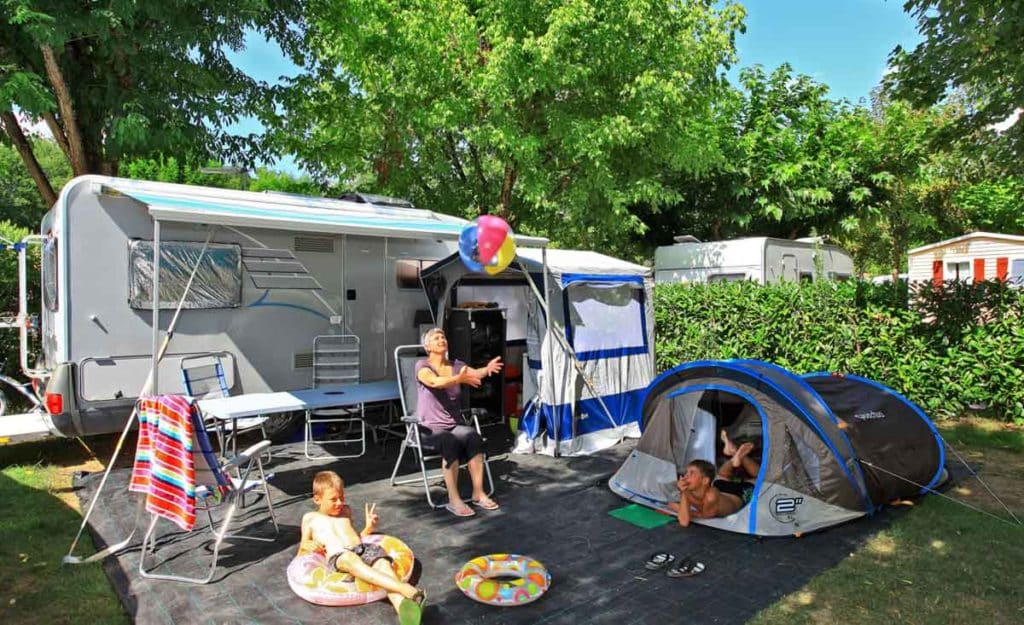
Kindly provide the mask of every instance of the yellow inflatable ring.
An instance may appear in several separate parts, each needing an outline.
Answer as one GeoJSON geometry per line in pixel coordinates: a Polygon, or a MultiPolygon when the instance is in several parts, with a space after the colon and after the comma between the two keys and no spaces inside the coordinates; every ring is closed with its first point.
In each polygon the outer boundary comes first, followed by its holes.
{"type": "Polygon", "coordinates": [[[485,604],[507,607],[523,605],[530,603],[541,597],[549,588],[551,581],[550,575],[542,564],[527,556],[512,554],[492,554],[472,559],[463,566],[455,577],[456,584],[465,595],[472,599],[485,604]],[[497,581],[495,577],[515,577],[512,581],[497,581]]]}
{"type": "MultiPolygon", "coordinates": [[[[327,557],[318,553],[296,556],[287,567],[287,576],[290,587],[298,596],[314,604],[329,606],[340,606],[359,605],[387,598],[387,594],[385,590],[341,572],[327,569],[327,557]]],[[[393,560],[392,566],[397,578],[407,582],[412,573],[415,561],[413,553],[405,543],[398,539],[387,535],[374,534],[363,538],[364,543],[375,543],[380,545],[393,560]]]]}

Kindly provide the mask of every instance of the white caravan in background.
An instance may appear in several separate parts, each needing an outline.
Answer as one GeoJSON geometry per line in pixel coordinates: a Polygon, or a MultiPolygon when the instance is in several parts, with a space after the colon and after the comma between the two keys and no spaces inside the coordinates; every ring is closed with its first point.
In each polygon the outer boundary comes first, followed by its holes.
{"type": "Polygon", "coordinates": [[[657,247],[655,254],[655,282],[660,283],[683,282],[714,282],[750,280],[763,284],[779,281],[812,281],[817,279],[846,280],[854,274],[853,258],[840,247],[822,243],[813,238],[792,240],[766,237],[755,237],[713,242],[702,242],[689,235],[676,236],[674,245],[657,247]]]}
{"type": "MultiPolygon", "coordinates": [[[[396,346],[418,342],[417,312],[429,309],[419,278],[421,268],[454,252],[466,220],[412,207],[406,202],[373,196],[348,196],[340,200],[271,193],[258,193],[85,175],[69,182],[42,221],[40,234],[29,238],[42,246],[41,362],[30,364],[24,279],[20,307],[23,372],[45,387],[45,412],[32,413],[51,434],[73,436],[120,431],[149,374],[154,358],[152,278],[154,239],[160,243],[160,329],[165,331],[206,240],[211,237],[157,376],[159,393],[181,393],[180,359],[189,355],[221,353],[232,394],[310,388],[314,336],[350,333],[359,336],[361,381],[392,378],[391,354],[396,346]]],[[[517,236],[519,245],[544,245],[545,239],[517,236]]]]}

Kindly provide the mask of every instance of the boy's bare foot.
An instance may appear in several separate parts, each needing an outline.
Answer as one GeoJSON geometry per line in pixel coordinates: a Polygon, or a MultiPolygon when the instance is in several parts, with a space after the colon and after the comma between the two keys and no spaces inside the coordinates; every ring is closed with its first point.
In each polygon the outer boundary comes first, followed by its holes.
{"type": "Polygon", "coordinates": [[[721,432],[720,437],[723,444],[723,454],[727,456],[732,456],[736,454],[737,450],[736,446],[733,442],[728,436],[724,428],[721,432]]]}
{"type": "Polygon", "coordinates": [[[747,442],[739,446],[732,458],[731,463],[734,468],[740,468],[742,465],[742,460],[753,451],[754,447],[753,443],[747,442]]]}

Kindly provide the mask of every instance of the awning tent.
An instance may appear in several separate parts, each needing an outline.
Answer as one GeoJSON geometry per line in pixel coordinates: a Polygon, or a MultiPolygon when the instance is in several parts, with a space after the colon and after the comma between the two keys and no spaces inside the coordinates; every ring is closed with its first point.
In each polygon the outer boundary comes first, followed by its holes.
{"type": "MultiPolygon", "coordinates": [[[[626,437],[639,437],[639,398],[654,374],[653,279],[649,268],[590,251],[519,249],[510,269],[495,278],[496,282],[513,272],[528,273],[532,287],[517,291],[525,301],[525,323],[528,387],[536,389],[536,396],[529,402],[520,423],[516,451],[555,454],[589,454],[614,444],[626,437]],[[551,327],[546,322],[545,301],[550,304],[551,327]]],[[[470,278],[475,283],[488,280],[488,276],[470,273],[456,254],[423,271],[422,280],[437,324],[443,326],[453,287],[470,278]]]]}

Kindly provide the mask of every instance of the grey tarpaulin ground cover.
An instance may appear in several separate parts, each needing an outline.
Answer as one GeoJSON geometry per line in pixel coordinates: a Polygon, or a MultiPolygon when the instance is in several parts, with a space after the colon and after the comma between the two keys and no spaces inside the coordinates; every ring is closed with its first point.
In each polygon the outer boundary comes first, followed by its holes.
{"type": "MultiPolygon", "coordinates": [[[[679,528],[674,523],[647,531],[607,515],[625,503],[605,485],[633,445],[629,442],[592,457],[501,456],[491,462],[502,510],[465,519],[428,508],[421,490],[411,486],[394,488],[387,483],[397,446],[392,441],[386,450],[371,448],[363,458],[334,461],[308,461],[302,456],[300,444],[274,448],[272,493],[282,531],[276,542],[226,541],[214,580],[204,586],[141,579],[137,571],[139,553],[136,547],[103,564],[127,611],[141,624],[386,624],[397,622],[389,604],[383,602],[359,607],[331,608],[311,605],[291,593],[284,572],[297,547],[301,515],[312,508],[309,483],[317,470],[333,469],[346,478],[348,499],[360,523],[363,502],[376,502],[381,518],[380,532],[400,536],[413,550],[418,561],[413,580],[429,594],[424,623],[534,624],[605,623],[617,625],[657,622],[740,623],[847,556],[893,518],[891,512],[799,538],[760,539],[702,527],[679,528]],[[534,604],[515,608],[493,608],[467,599],[453,584],[454,573],[471,557],[498,552],[526,553],[546,565],[554,580],[548,593],[534,604]],[[671,579],[643,567],[649,554],[664,550],[680,556],[692,554],[707,564],[707,571],[693,579],[671,579]]],[[[91,530],[99,545],[124,538],[134,517],[134,498],[126,492],[129,469],[114,470],[94,514],[91,530]]],[[[209,531],[173,536],[158,553],[166,570],[195,574],[207,559],[209,531]]],[[[251,504],[237,517],[236,532],[265,535],[270,529],[265,508],[251,504]]],[[[88,503],[99,480],[95,475],[80,480],[79,498],[88,503]]],[[[508,441],[496,440],[492,429],[491,444],[501,450],[508,441]]]]}

